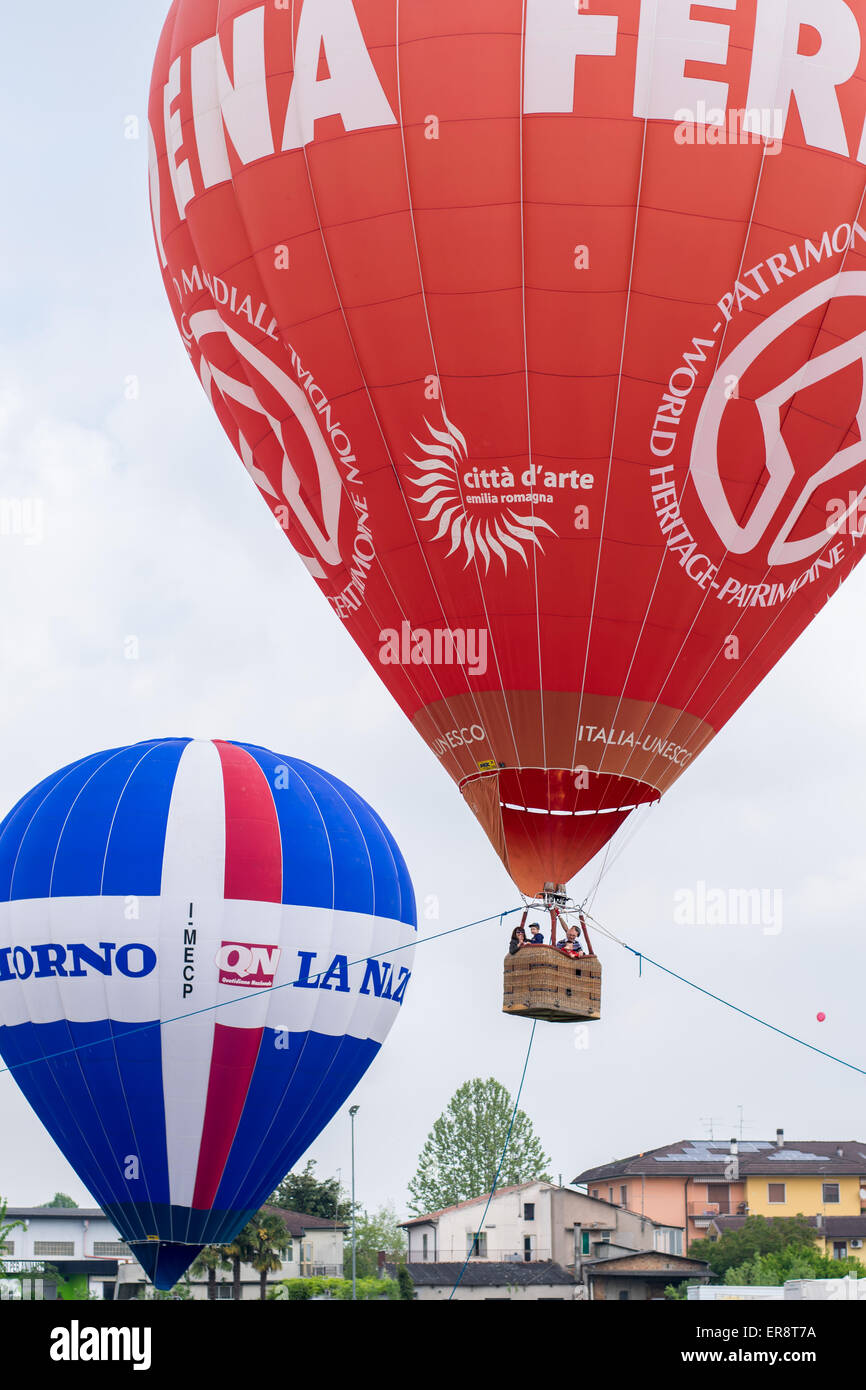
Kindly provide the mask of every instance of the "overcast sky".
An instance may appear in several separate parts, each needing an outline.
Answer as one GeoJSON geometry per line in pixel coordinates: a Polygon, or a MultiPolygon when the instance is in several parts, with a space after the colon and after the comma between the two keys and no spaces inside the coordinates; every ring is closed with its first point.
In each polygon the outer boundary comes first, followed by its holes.
{"type": "MultiPolygon", "coordinates": [[[[72,7],[53,1],[11,9],[4,19],[5,76],[0,88],[4,194],[0,233],[0,494],[44,502],[43,537],[1,536],[0,817],[30,787],[59,766],[99,749],[168,734],[246,740],[318,763],[353,785],[384,817],[406,856],[418,895],[422,935],[515,907],[517,893],[456,789],[363,660],[270,516],[218,426],[181,347],[157,270],[146,195],[146,139],[125,139],[126,117],[145,119],[150,67],[168,0],[72,7]],[[140,660],[126,660],[127,638],[138,638],[140,660]],[[126,399],[130,377],[139,381],[138,399],[126,399]]],[[[740,1007],[863,1067],[863,925],[866,902],[864,696],[865,568],[851,579],[796,647],[613,861],[594,900],[595,915],[617,936],[740,1007]],[[676,925],[675,895],[702,882],[712,888],[781,890],[782,928],[676,925]]],[[[742,1105],[745,1138],[863,1138],[864,1077],[796,1046],[661,974],[604,942],[604,1019],[583,1038],[570,1027],[539,1026],[522,1101],[558,1174],[567,1180],[588,1166],[680,1139],[736,1134],[742,1105]]],[[[370,1209],[391,1200],[401,1212],[424,1137],[458,1085],[474,1076],[494,1076],[513,1091],[519,1081],[531,1024],[501,1015],[501,964],[508,932],[495,923],[419,948],[403,1014],[357,1093],[357,1194],[370,1209]]],[[[14,1206],[45,1202],[59,1188],[87,1203],[88,1195],[6,1074],[0,1078],[0,1193],[14,1206]]],[[[322,1175],[349,1174],[349,1119],[344,1110],[309,1150],[322,1175]]],[[[590,891],[598,865],[576,880],[576,897],[590,891]]]]}

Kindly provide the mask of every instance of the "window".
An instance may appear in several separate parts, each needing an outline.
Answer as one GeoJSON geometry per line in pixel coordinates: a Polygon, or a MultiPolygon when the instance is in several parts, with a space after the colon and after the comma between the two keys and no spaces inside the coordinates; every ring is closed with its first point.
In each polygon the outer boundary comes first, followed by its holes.
{"type": "Polygon", "coordinates": [[[467,1253],[472,1256],[486,1258],[487,1254],[487,1232],[482,1232],[477,1235],[473,1232],[467,1232],[467,1253]]]}
{"type": "Polygon", "coordinates": [[[233,1287],[231,1283],[223,1282],[216,1283],[216,1300],[232,1300],[233,1296],[233,1287]]]}
{"type": "Polygon", "coordinates": [[[423,1233],[422,1240],[422,1260],[426,1262],[428,1258],[428,1235],[423,1233]]]}
{"type": "Polygon", "coordinates": [[[786,1200],[786,1183],[768,1183],[768,1203],[773,1204],[785,1204],[786,1200]]]}
{"type": "Polygon", "coordinates": [[[708,1205],[714,1205],[718,1206],[720,1215],[730,1214],[730,1190],[727,1184],[719,1184],[707,1183],[707,1197],[708,1205]]]}
{"type": "Polygon", "coordinates": [[[581,1232],[581,1255],[589,1255],[591,1247],[590,1244],[590,1235],[589,1231],[585,1230],[581,1232]]]}
{"type": "Polygon", "coordinates": [[[837,1183],[823,1183],[822,1198],[824,1204],[836,1204],[840,1202],[840,1185],[837,1183]]]}
{"type": "Polygon", "coordinates": [[[95,1257],[118,1256],[128,1256],[132,1253],[129,1247],[125,1242],[119,1241],[95,1241],[94,1246],[93,1253],[95,1257]]]}
{"type": "Polygon", "coordinates": [[[532,1261],[534,1254],[534,1237],[531,1235],[525,1235],[523,1241],[523,1258],[526,1263],[532,1261]]]}
{"type": "Polygon", "coordinates": [[[671,1236],[671,1246],[670,1253],[681,1256],[683,1253],[683,1231],[677,1228],[672,1231],[671,1236]]]}
{"type": "Polygon", "coordinates": [[[0,1242],[0,1254],[5,1255],[14,1255],[14,1242],[10,1241],[5,1242],[0,1242]]]}
{"type": "Polygon", "coordinates": [[[34,1244],[34,1256],[73,1256],[75,1252],[74,1242],[64,1242],[36,1241],[34,1244]]]}
{"type": "Polygon", "coordinates": [[[594,1199],[598,1199],[599,1195],[599,1189],[596,1188],[592,1190],[591,1194],[594,1199]]]}
{"type": "Polygon", "coordinates": [[[620,1202],[621,1206],[626,1207],[628,1206],[628,1189],[627,1185],[622,1185],[620,1188],[620,1202]]]}
{"type": "Polygon", "coordinates": [[[627,1289],[619,1290],[618,1299],[621,1301],[629,1301],[629,1292],[627,1289]]]}
{"type": "Polygon", "coordinates": [[[841,1242],[834,1242],[833,1247],[833,1258],[836,1259],[843,1260],[847,1258],[847,1243],[843,1241],[841,1242]]]}
{"type": "Polygon", "coordinates": [[[534,1221],[535,1217],[535,1203],[526,1203],[524,1206],[524,1219],[527,1221],[534,1221]]]}
{"type": "Polygon", "coordinates": [[[614,1190],[612,1186],[608,1186],[608,1195],[609,1193],[608,1200],[612,1205],[614,1201],[614,1190]]]}

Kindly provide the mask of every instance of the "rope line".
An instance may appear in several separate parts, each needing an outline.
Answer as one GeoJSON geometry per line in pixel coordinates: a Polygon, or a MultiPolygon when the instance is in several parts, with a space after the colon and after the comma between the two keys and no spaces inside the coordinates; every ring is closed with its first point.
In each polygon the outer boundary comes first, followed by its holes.
{"type": "Polygon", "coordinates": [[[476,1243],[480,1237],[489,1208],[496,1191],[513,1129],[525,1080],[538,1020],[534,1020],[530,1036],[520,1082],[517,1093],[499,1164],[478,1229],[473,1236],[464,1262],[454,1286],[449,1295],[449,1302],[453,1298],[461,1282],[470,1258],[474,1252],[476,1243]]]}
{"type": "MultiPolygon", "coordinates": [[[[421,944],[444,938],[476,926],[498,921],[501,926],[504,917],[523,910],[520,906],[450,929],[417,939],[346,963],[348,970],[367,961],[397,954],[421,944]]],[[[165,1019],[143,1024],[126,1032],[124,1038],[182,1021],[234,1005],[251,1001],[242,994],[236,999],[232,999],[165,1019]]],[[[0,1067],[0,1075],[73,1054],[107,1043],[117,1042],[116,1034],[111,1033],[102,1038],[24,1062],[0,1067]]],[[[299,982],[299,978],[280,985],[275,985],[268,992],[270,996],[281,990],[293,987],[299,982]]],[[[321,970],[309,980],[320,980],[325,972],[321,970]]]]}
{"type": "MultiPolygon", "coordinates": [[[[562,914],[562,920],[581,911],[596,931],[637,958],[641,978],[643,963],[648,964],[705,996],[779,1035],[846,1068],[866,1076],[866,1069],[828,1052],[756,1015],[681,975],[624,941],[602,925],[587,909],[584,902],[581,906],[568,908],[562,914]]],[[[367,961],[397,954],[425,943],[446,938],[477,926],[497,922],[501,925],[506,917],[524,910],[525,904],[397,946],[346,963],[348,970],[367,961]]],[[[165,1019],[147,1023],[129,1030],[123,1037],[131,1036],[249,1001],[245,995],[165,1019]]],[[[11,1073],[36,1064],[75,1054],[117,1040],[111,1032],[104,1037],[10,1066],[0,1067],[0,1075],[11,1073]]],[[[295,986],[299,981],[294,980],[271,987],[270,994],[295,986]]],[[[321,971],[310,979],[319,980],[325,972],[321,971]]]]}
{"type": "Polygon", "coordinates": [[[646,963],[711,999],[783,1037],[813,1052],[866,1077],[866,1069],[828,1052],[805,1040],[794,1035],[686,978],[618,938],[598,923],[590,914],[584,913],[600,933],[638,958],[639,974],[642,978],[642,965],[646,963]]]}

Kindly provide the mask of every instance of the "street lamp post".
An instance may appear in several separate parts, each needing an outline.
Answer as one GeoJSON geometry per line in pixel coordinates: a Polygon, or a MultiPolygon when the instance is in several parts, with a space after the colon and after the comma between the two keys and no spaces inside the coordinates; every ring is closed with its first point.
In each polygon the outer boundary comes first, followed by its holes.
{"type": "Polygon", "coordinates": [[[355,1163],[354,1130],[355,1117],[359,1108],[358,1104],[349,1108],[351,1123],[351,1190],[352,1212],[352,1298],[355,1302],[357,1298],[356,1285],[356,1218],[355,1195],[355,1163]]]}

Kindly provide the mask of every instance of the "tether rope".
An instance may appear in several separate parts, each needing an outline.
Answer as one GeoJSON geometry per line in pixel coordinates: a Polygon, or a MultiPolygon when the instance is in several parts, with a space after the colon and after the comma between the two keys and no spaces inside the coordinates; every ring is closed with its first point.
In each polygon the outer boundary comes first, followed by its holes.
{"type": "Polygon", "coordinates": [[[538,1020],[534,1020],[530,1036],[520,1082],[515,1100],[509,1125],[499,1164],[478,1229],[472,1237],[467,1255],[448,1300],[451,1301],[460,1285],[467,1266],[482,1232],[487,1213],[496,1191],[513,1129],[525,1080],[538,1020]]]}
{"type": "MultiPolygon", "coordinates": [[[[410,941],[376,953],[370,953],[346,964],[347,970],[371,960],[394,955],[422,944],[447,937],[479,925],[497,921],[501,924],[506,916],[523,910],[522,906],[495,913],[488,917],[410,941]]],[[[224,1001],[162,1020],[153,1021],[125,1031],[124,1039],[139,1033],[163,1027],[237,1004],[251,1002],[245,994],[237,998],[224,1001]]],[[[0,1075],[29,1067],[61,1057],[68,1056],[108,1043],[117,1042],[117,1036],[111,1033],[104,1037],[10,1066],[0,1067],[0,1075]]],[[[299,977],[283,984],[272,986],[268,992],[269,997],[281,990],[294,987],[300,981],[299,977]]],[[[327,971],[320,971],[309,977],[309,982],[320,980],[327,971]]]]}

